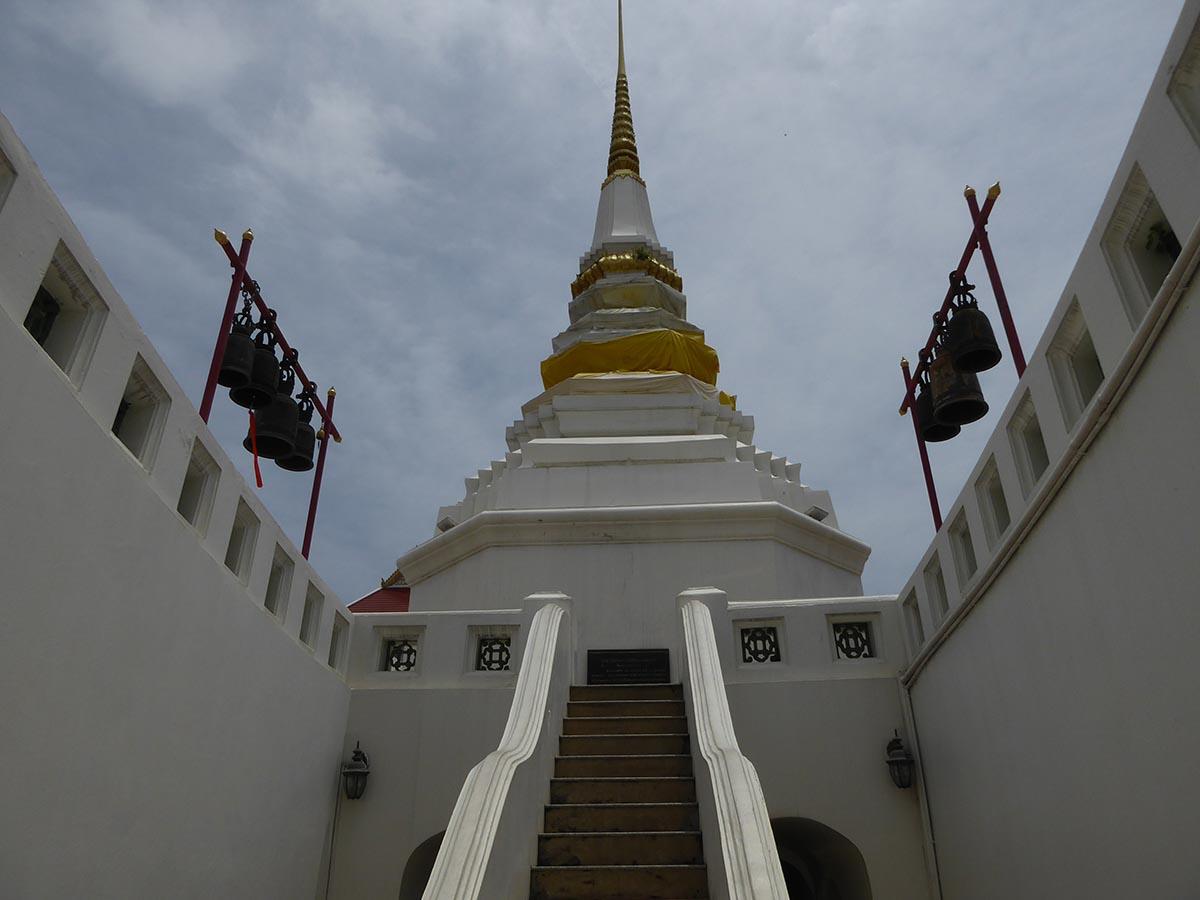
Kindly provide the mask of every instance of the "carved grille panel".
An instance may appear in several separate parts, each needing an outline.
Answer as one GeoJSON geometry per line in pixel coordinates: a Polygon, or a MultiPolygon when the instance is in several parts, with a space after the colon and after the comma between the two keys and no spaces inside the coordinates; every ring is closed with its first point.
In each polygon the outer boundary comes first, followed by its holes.
{"type": "Polygon", "coordinates": [[[478,671],[506,671],[510,669],[511,649],[511,636],[505,635],[490,635],[484,634],[478,640],[475,668],[478,671]]]}
{"type": "Polygon", "coordinates": [[[781,662],[781,657],[777,628],[773,626],[761,626],[740,629],[743,663],[756,663],[781,662]]]}
{"type": "Polygon", "coordinates": [[[417,640],[413,638],[400,638],[402,639],[389,640],[386,645],[384,661],[385,671],[393,671],[406,672],[411,671],[415,668],[417,660],[417,640]]]}
{"type": "Polygon", "coordinates": [[[857,621],[855,622],[834,622],[833,627],[836,651],[838,659],[856,659],[875,658],[876,654],[870,621],[857,621]]]}

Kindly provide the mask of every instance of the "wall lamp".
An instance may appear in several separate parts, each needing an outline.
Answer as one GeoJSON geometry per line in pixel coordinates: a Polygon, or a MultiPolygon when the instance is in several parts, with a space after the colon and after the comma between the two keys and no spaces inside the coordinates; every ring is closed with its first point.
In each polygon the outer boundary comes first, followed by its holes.
{"type": "Polygon", "coordinates": [[[358,741],[353,752],[351,760],[343,766],[342,773],[345,795],[348,800],[357,800],[363,795],[370,770],[367,754],[362,750],[358,741]]]}
{"type": "Polygon", "coordinates": [[[886,764],[893,782],[899,789],[906,789],[912,787],[914,768],[914,760],[912,756],[905,748],[897,730],[887,746],[886,764]]]}

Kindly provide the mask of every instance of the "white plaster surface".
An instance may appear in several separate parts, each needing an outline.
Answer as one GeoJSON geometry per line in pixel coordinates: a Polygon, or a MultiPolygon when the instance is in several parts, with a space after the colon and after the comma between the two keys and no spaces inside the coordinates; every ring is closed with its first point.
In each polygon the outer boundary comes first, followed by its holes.
{"type": "Polygon", "coordinates": [[[0,384],[6,385],[0,452],[0,551],[5,619],[0,632],[0,679],[5,701],[0,760],[0,894],[9,898],[312,897],[318,888],[336,792],[349,692],[339,673],[326,665],[333,617],[346,611],[243,483],[125,307],[5,120],[0,119],[0,145],[18,172],[0,220],[0,384]],[[23,318],[60,240],[108,307],[90,362],[67,377],[22,328],[23,318]],[[157,452],[148,470],[110,434],[116,407],[137,355],[171,398],[157,452]],[[207,529],[201,536],[175,509],[194,439],[201,440],[221,472],[207,529]],[[261,521],[243,581],[224,568],[225,546],[240,497],[261,521]],[[282,622],[262,607],[270,560],[276,543],[294,558],[295,570],[282,622]],[[312,648],[297,640],[304,593],[311,581],[327,598],[312,648]]]}
{"type": "Polygon", "coordinates": [[[1130,392],[1066,484],[981,599],[918,674],[912,693],[946,898],[1008,898],[1020,896],[1200,897],[1200,871],[1193,848],[1200,826],[1195,799],[1199,792],[1200,725],[1193,713],[1200,705],[1194,646],[1200,627],[1197,509],[1200,505],[1194,450],[1200,443],[1200,418],[1180,412],[1180,398],[1200,396],[1200,314],[1195,288],[1173,318],[1130,392]]]}
{"type": "Polygon", "coordinates": [[[1194,272],[1200,250],[1200,148],[1166,92],[1200,17],[1200,3],[1188,0],[1100,211],[1045,332],[1029,355],[1028,367],[967,484],[944,516],[950,522],[963,510],[973,535],[980,569],[964,582],[957,573],[945,531],[937,536],[900,594],[918,596],[927,638],[904,679],[909,685],[944,897],[993,898],[1056,896],[1191,898],[1200,895],[1200,873],[1192,846],[1200,828],[1195,806],[1200,730],[1190,712],[1200,704],[1192,645],[1200,631],[1197,509],[1200,500],[1194,450],[1200,443],[1200,420],[1190,412],[1200,391],[1200,316],[1194,272]],[[1184,250],[1144,317],[1132,322],[1102,241],[1123,208],[1125,187],[1136,170],[1144,175],[1184,250]],[[1078,417],[1064,415],[1064,391],[1046,357],[1067,311],[1079,306],[1105,373],[1105,383],[1078,417]],[[1022,489],[1006,424],[1028,393],[1037,412],[1051,463],[1030,492],[1022,489]],[[1007,533],[988,547],[975,481],[994,456],[1012,520],[1007,533]],[[949,593],[950,615],[940,618],[921,573],[934,555],[939,557],[949,593]]]}

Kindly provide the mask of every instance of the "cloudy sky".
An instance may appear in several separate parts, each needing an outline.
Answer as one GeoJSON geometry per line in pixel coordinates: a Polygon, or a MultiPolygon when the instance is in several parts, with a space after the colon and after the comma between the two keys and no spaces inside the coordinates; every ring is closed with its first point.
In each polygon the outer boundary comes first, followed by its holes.
{"type": "MultiPolygon", "coordinates": [[[[431,535],[437,507],[462,498],[462,478],[504,454],[504,428],[541,389],[537,366],[566,320],[567,289],[589,240],[606,159],[615,59],[615,4],[606,0],[310,0],[186,3],[167,0],[9,0],[0,40],[0,105],[179,380],[198,403],[229,273],[210,228],[257,233],[251,268],[318,383],[338,386],[337,418],[347,442],[332,449],[312,558],[346,601],[375,587],[400,553],[431,535]]],[[[932,534],[909,421],[897,416],[899,356],[918,347],[969,231],[962,185],[1004,184],[990,231],[1021,336],[1034,345],[1080,251],[1181,7],[1181,0],[978,0],[870,0],[839,2],[627,0],[626,43],[635,127],[660,239],[676,252],[693,320],[721,354],[721,383],[756,420],[758,446],[803,462],[805,482],[831,490],[843,528],[875,548],[864,577],[867,593],[896,592],[932,534]]],[[[932,452],[940,494],[949,504],[995,423],[993,415],[932,452]]],[[[299,544],[309,481],[268,467],[265,501],[299,544]]],[[[242,410],[220,401],[212,422],[225,447],[247,470],[242,410]]],[[[1001,409],[1015,379],[1007,362],[983,378],[994,409],[1001,409]]]]}

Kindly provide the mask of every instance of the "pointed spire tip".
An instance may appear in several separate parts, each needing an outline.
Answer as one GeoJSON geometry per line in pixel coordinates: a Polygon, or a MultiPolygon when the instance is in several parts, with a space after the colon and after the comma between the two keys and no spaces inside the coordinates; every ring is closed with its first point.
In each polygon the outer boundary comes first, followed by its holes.
{"type": "Polygon", "coordinates": [[[623,15],[622,0],[618,0],[618,75],[625,74],[625,65],[623,36],[623,15]]]}

